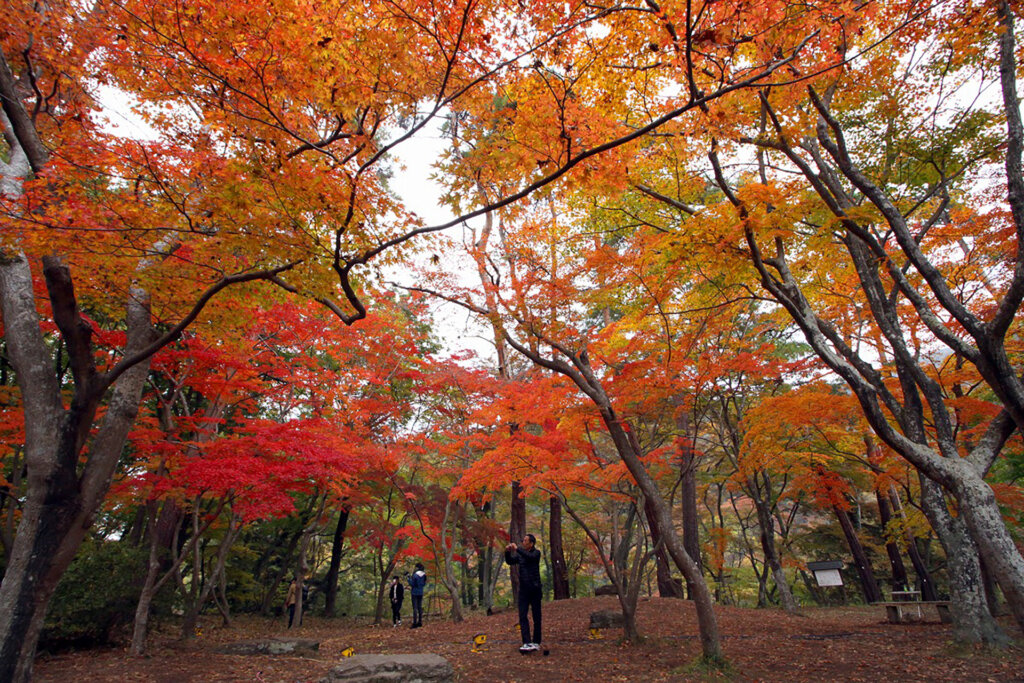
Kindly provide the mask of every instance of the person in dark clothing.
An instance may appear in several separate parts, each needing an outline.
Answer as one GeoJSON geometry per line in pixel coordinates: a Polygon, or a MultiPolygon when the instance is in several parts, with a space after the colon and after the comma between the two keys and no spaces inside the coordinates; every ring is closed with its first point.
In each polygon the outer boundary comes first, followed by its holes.
{"type": "Polygon", "coordinates": [[[422,604],[425,584],[427,579],[422,562],[415,565],[416,570],[408,580],[412,602],[413,620],[411,628],[417,628],[422,627],[422,604]]]}
{"type": "Polygon", "coordinates": [[[505,561],[510,565],[514,565],[518,568],[519,583],[518,600],[519,620],[522,643],[521,652],[539,651],[542,635],[542,618],[541,614],[542,588],[540,573],[540,563],[541,553],[536,547],[536,540],[534,534],[526,534],[520,545],[513,543],[507,545],[505,551],[505,561]],[[529,614],[532,610],[533,626],[531,639],[529,614]]]}
{"type": "Polygon", "coordinates": [[[394,576],[389,591],[389,595],[392,609],[393,627],[396,627],[402,624],[401,615],[401,610],[404,597],[404,587],[398,576],[394,576]]]}

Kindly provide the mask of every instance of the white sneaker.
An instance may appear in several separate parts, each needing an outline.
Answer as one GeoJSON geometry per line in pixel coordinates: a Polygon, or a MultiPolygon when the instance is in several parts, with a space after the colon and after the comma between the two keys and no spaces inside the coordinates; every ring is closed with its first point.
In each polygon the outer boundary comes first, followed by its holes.
{"type": "Polygon", "coordinates": [[[531,643],[526,644],[526,648],[531,651],[536,651],[540,650],[540,648],[539,644],[531,642],[531,643]]]}

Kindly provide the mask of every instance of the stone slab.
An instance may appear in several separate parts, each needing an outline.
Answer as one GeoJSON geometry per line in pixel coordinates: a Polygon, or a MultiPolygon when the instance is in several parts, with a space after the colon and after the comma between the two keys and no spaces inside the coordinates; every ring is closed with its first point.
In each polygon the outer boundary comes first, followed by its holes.
{"type": "Polygon", "coordinates": [[[347,683],[351,682],[370,683],[451,683],[454,679],[454,671],[450,663],[438,654],[414,653],[412,654],[372,654],[356,655],[346,658],[331,669],[326,677],[321,679],[319,683],[347,683]]]}

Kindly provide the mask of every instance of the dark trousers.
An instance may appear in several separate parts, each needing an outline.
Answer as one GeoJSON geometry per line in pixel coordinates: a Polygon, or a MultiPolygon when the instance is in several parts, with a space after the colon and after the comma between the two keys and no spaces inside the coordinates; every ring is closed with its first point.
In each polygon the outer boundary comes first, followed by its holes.
{"type": "MultiPolygon", "coordinates": [[[[292,603],[294,604],[288,605],[288,616],[289,614],[288,627],[290,628],[292,627],[295,613],[296,609],[296,604],[292,603]]],[[[300,626],[301,624],[301,616],[300,618],[300,626]]]]}
{"type": "Polygon", "coordinates": [[[518,603],[520,631],[523,643],[531,642],[541,644],[542,626],[541,608],[542,596],[542,590],[540,586],[529,586],[521,583],[519,587],[518,603]],[[527,613],[532,609],[533,619],[533,637],[530,639],[530,625],[527,613]]]}
{"type": "Polygon", "coordinates": [[[418,625],[422,624],[422,607],[423,595],[411,595],[412,605],[413,624],[418,625]]]}
{"type": "Polygon", "coordinates": [[[392,612],[392,619],[394,624],[397,624],[401,619],[401,612],[402,602],[391,602],[392,612]]]}

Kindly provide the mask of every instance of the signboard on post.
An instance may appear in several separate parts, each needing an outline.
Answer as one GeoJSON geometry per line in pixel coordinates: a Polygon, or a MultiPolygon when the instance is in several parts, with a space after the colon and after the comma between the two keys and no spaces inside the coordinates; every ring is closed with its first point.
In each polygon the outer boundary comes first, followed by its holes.
{"type": "Polygon", "coordinates": [[[808,569],[813,573],[818,585],[822,587],[839,586],[843,585],[843,583],[840,571],[843,566],[843,562],[838,561],[807,562],[808,569]]]}

